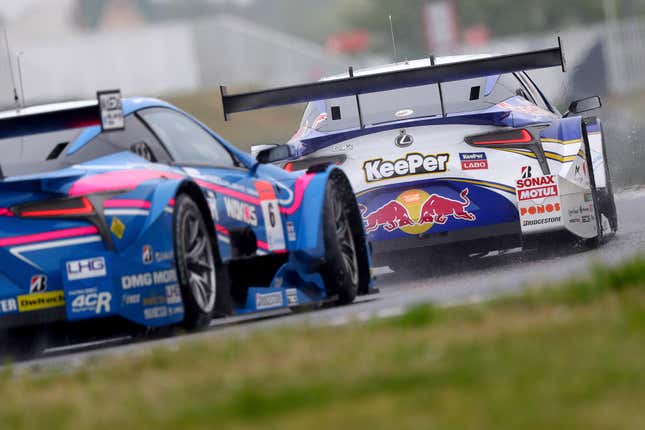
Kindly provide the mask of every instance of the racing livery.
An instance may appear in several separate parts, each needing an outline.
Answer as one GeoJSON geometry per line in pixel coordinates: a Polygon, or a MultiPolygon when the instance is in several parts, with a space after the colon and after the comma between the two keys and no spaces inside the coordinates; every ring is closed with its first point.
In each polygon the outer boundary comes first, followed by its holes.
{"type": "Polygon", "coordinates": [[[317,83],[237,95],[222,94],[226,114],[287,103],[309,101],[299,130],[287,145],[290,157],[280,164],[287,170],[297,170],[318,164],[338,165],[346,172],[354,189],[377,262],[387,263],[395,268],[419,264],[420,250],[449,246],[467,255],[519,247],[528,247],[571,239],[593,245],[609,238],[617,229],[616,211],[606,162],[601,124],[597,118],[575,116],[579,113],[601,107],[597,97],[574,102],[566,114],[559,113],[530,78],[525,70],[565,65],[560,46],[540,51],[502,56],[467,56],[420,60],[363,70],[329,78],[317,83]]]}
{"type": "Polygon", "coordinates": [[[213,316],[302,306],[322,302],[350,303],[357,294],[370,292],[369,254],[358,208],[348,180],[340,169],[333,167],[291,173],[256,159],[230,145],[194,118],[165,102],[140,98],[119,98],[97,108],[96,101],[41,106],[0,114],[0,144],[4,153],[0,178],[0,327],[6,329],[55,322],[117,317],[149,328],[181,323],[190,328],[204,327],[213,316]]]}

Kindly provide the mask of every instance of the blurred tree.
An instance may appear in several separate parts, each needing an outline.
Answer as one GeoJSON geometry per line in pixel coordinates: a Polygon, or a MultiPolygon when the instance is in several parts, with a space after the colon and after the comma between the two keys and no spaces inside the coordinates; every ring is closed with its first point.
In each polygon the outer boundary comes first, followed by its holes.
{"type": "MultiPolygon", "coordinates": [[[[483,24],[489,28],[492,36],[503,36],[524,33],[548,31],[578,25],[583,25],[604,20],[603,0],[515,0],[511,2],[507,0],[454,0],[457,6],[458,14],[462,29],[483,24]]],[[[373,32],[373,51],[388,52],[391,46],[387,18],[390,13],[393,19],[400,52],[402,56],[411,57],[425,55],[426,48],[422,14],[423,5],[434,0],[400,0],[396,3],[389,0],[363,0],[360,7],[346,7],[341,13],[342,19],[348,27],[366,28],[373,32]]],[[[645,13],[645,0],[615,0],[620,17],[632,17],[645,13]]]]}

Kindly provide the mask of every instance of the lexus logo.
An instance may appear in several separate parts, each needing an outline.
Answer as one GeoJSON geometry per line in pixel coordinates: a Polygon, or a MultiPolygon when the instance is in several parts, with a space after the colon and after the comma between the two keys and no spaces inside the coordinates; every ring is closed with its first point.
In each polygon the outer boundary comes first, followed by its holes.
{"type": "Polygon", "coordinates": [[[404,148],[410,146],[414,141],[414,140],[413,136],[406,133],[406,130],[401,130],[399,135],[395,138],[395,144],[397,147],[404,148]]]}

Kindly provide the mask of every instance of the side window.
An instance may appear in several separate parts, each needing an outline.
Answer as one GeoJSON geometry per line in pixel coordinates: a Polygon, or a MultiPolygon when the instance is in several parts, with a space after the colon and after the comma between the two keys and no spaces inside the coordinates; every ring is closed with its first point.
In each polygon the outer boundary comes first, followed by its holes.
{"type": "Polygon", "coordinates": [[[130,115],[126,117],[125,130],[104,132],[100,134],[89,142],[81,149],[69,157],[68,161],[73,162],[81,162],[124,151],[130,151],[150,161],[155,162],[168,163],[170,160],[170,156],[164,149],[152,132],[134,115],[130,115]]]}
{"type": "Polygon", "coordinates": [[[534,103],[542,109],[548,111],[552,111],[548,105],[543,98],[538,90],[535,86],[533,82],[521,73],[518,77],[522,83],[528,90],[532,96],[534,103]]]}
{"type": "Polygon", "coordinates": [[[224,167],[235,167],[235,162],[232,156],[224,146],[198,124],[183,114],[163,108],[141,110],[139,113],[145,121],[164,144],[176,162],[188,164],[207,164],[224,167]]]}

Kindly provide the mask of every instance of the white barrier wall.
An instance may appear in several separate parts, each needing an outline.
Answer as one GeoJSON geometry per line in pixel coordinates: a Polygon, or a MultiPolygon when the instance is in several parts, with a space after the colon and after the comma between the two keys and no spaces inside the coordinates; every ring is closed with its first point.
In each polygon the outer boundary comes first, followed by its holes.
{"type": "MultiPolygon", "coordinates": [[[[125,95],[159,95],[194,91],[206,87],[216,87],[222,83],[230,86],[275,85],[314,80],[328,74],[342,72],[349,63],[337,57],[331,56],[321,46],[252,23],[232,16],[222,16],[202,21],[148,26],[129,31],[63,34],[46,39],[25,31],[13,32],[11,39],[14,54],[21,52],[25,97],[28,102],[94,97],[97,89],[121,88],[125,95]]],[[[10,106],[12,102],[11,83],[4,44],[4,38],[0,36],[0,106],[10,106]]]]}

